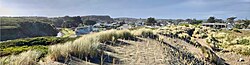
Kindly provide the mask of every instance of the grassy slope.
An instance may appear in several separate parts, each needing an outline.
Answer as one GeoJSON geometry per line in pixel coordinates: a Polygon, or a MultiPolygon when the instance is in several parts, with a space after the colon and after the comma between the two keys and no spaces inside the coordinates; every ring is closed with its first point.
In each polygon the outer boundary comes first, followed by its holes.
{"type": "MultiPolygon", "coordinates": [[[[203,33],[209,33],[213,32],[212,30],[208,28],[208,29],[201,27],[196,27],[191,26],[187,27],[183,26],[172,26],[168,27],[164,27],[160,29],[153,29],[143,28],[131,30],[112,30],[95,33],[84,35],[80,38],[72,42],[67,42],[63,44],[52,45],[48,47],[48,55],[47,55],[40,60],[44,62],[56,61],[64,63],[70,63],[72,60],[72,63],[79,63],[75,60],[85,61],[93,63],[101,64],[110,63],[114,63],[118,62],[118,63],[127,61],[140,62],[147,64],[150,63],[163,63],[160,59],[162,59],[166,62],[170,62],[178,64],[211,64],[224,64],[224,63],[217,54],[214,53],[214,51],[198,43],[194,40],[192,35],[189,35],[192,31],[195,28],[200,28],[199,33],[197,33],[197,35],[202,37],[198,37],[196,38],[201,38],[209,36],[209,34],[207,35],[200,35],[201,31],[203,33]],[[135,47],[130,47],[132,48],[138,48],[142,47],[142,49],[137,49],[137,51],[139,51],[134,54],[127,53],[125,56],[129,54],[130,57],[132,55],[132,59],[136,60],[137,61],[129,60],[124,60],[123,61],[121,57],[118,57],[112,56],[112,53],[120,55],[120,53],[126,53],[126,51],[122,49],[109,49],[110,46],[114,48],[117,46],[123,47],[123,45],[121,45],[121,40],[118,39],[134,40],[132,41],[138,42],[135,47]],[[159,56],[151,56],[149,55],[154,55],[154,53],[160,52],[164,53],[168,51],[170,53],[165,54],[172,57],[167,61],[165,60],[168,58],[156,58],[159,56]],[[176,39],[176,38],[182,41],[182,42],[176,42],[179,40],[173,40],[170,42],[163,41],[166,40],[165,36],[172,38],[170,39],[176,39]],[[172,48],[168,50],[166,51],[154,50],[152,49],[164,49],[164,46],[165,47],[172,48]],[[145,40],[139,40],[136,38],[140,37],[149,38],[149,39],[145,40]],[[155,57],[152,59],[146,60],[150,62],[147,62],[140,61],[151,57],[155,57]],[[109,52],[113,50],[117,50],[124,51],[124,52],[117,53],[117,51],[111,52],[109,52]],[[200,52],[191,52],[194,51],[190,49],[195,49],[200,52]],[[164,43],[163,47],[161,48],[161,46],[156,46],[162,44],[160,43],[164,43]],[[150,39],[152,40],[156,42],[150,42],[150,39]],[[140,43],[146,43],[145,46],[140,43]],[[152,54],[147,51],[152,51],[153,53],[152,54]],[[164,36],[158,36],[159,34],[164,36]],[[148,46],[147,45],[153,45],[151,46],[146,47],[148,46]],[[146,52],[141,52],[144,50],[146,52]],[[169,61],[170,60],[174,60],[175,61],[169,61]],[[188,44],[189,45],[184,45],[184,44],[188,44]],[[191,48],[191,47],[195,47],[196,48],[191,48]],[[182,43],[183,42],[183,44],[179,44],[182,43]],[[194,56],[197,55],[199,56],[194,56]],[[104,60],[106,59],[107,61],[104,60]]],[[[128,47],[129,45],[132,42],[128,42],[128,47]]],[[[129,51],[130,48],[125,49],[129,51]]],[[[163,55],[159,55],[163,57],[165,56],[163,55]]],[[[37,63],[35,62],[30,62],[33,63],[37,63]]],[[[168,63],[166,64],[170,64],[172,63],[168,63]]],[[[127,63],[130,64],[132,63],[127,63]]]]}
{"type": "Polygon", "coordinates": [[[61,32],[64,34],[63,37],[68,37],[76,34],[75,33],[73,30],[72,30],[68,28],[64,28],[60,30],[62,31],[61,32]]]}
{"type": "Polygon", "coordinates": [[[74,40],[74,38],[65,38],[49,37],[38,37],[34,38],[30,38],[20,39],[13,40],[2,42],[0,44],[0,50],[1,48],[0,52],[1,54],[0,56],[4,56],[12,54],[18,54],[25,51],[30,50],[36,50],[43,51],[41,52],[47,53],[48,47],[48,45],[51,45],[61,43],[65,43],[67,41],[74,40]]]}

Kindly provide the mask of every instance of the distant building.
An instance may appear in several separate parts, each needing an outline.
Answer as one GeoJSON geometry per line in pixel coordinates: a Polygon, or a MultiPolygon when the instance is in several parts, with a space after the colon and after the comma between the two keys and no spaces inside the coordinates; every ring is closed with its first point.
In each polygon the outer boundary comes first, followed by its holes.
{"type": "Polygon", "coordinates": [[[56,37],[62,37],[64,34],[62,32],[58,32],[56,37]]]}
{"type": "Polygon", "coordinates": [[[77,36],[84,34],[87,34],[91,32],[92,30],[92,26],[88,26],[84,27],[79,27],[75,28],[75,32],[77,36]]]}
{"type": "Polygon", "coordinates": [[[205,26],[215,28],[226,28],[227,26],[227,24],[225,23],[202,23],[202,26],[205,26]]]}
{"type": "Polygon", "coordinates": [[[144,22],[139,21],[141,22],[137,22],[136,21],[135,26],[144,26],[144,22]]]}
{"type": "Polygon", "coordinates": [[[117,28],[121,30],[122,29],[128,29],[133,27],[127,24],[124,24],[121,26],[117,28]]]}

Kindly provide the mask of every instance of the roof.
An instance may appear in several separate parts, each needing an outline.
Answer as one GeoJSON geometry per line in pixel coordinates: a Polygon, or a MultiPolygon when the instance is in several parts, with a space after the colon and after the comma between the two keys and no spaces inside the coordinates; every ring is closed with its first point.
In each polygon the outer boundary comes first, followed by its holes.
{"type": "Polygon", "coordinates": [[[228,25],[225,23],[202,23],[202,25],[228,25]]]}

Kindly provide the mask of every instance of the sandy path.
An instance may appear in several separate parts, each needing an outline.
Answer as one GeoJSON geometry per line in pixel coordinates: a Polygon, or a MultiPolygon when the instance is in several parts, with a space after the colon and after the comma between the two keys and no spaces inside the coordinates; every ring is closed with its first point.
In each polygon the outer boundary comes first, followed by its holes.
{"type": "MultiPolygon", "coordinates": [[[[132,65],[168,65],[191,64],[204,64],[204,62],[194,56],[195,55],[190,53],[190,52],[182,50],[185,49],[180,47],[189,47],[187,46],[177,45],[173,45],[177,43],[170,43],[172,42],[166,43],[162,43],[153,39],[143,38],[138,38],[144,41],[137,42],[139,41],[124,40],[120,40],[122,41],[131,44],[131,45],[120,46],[116,47],[112,47],[118,54],[115,55],[120,58],[123,63],[121,64],[132,65]]],[[[201,51],[200,50],[193,47],[194,46],[190,46],[191,49],[188,50],[194,49],[192,51],[198,50],[200,51],[195,51],[197,52],[201,51]]]]}
{"type": "Polygon", "coordinates": [[[147,41],[137,42],[129,40],[119,40],[130,44],[132,45],[121,46],[115,47],[112,48],[118,53],[117,56],[120,57],[121,61],[123,61],[122,65],[123,64],[134,65],[159,65],[170,64],[166,62],[168,61],[166,60],[168,60],[165,54],[167,54],[164,51],[163,45],[160,44],[160,42],[153,40],[147,39],[147,41]]]}

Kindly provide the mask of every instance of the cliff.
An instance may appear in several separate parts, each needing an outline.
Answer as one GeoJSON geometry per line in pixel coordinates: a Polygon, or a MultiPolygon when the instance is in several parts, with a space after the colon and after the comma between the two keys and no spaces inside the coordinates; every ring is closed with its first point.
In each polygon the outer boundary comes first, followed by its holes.
{"type": "Polygon", "coordinates": [[[46,36],[53,36],[57,35],[58,32],[54,27],[47,23],[37,22],[19,22],[15,23],[15,26],[7,26],[1,25],[1,29],[0,27],[1,33],[0,40],[2,41],[14,39],[21,38],[33,37],[46,36]]]}

